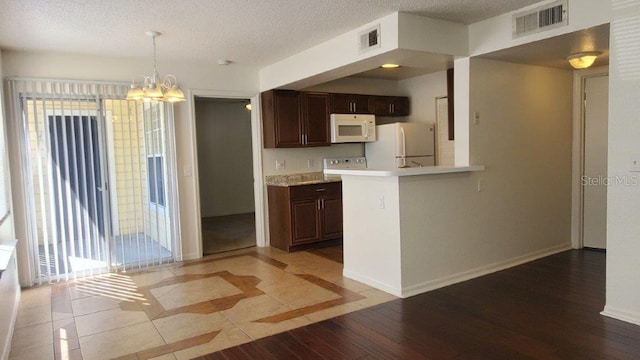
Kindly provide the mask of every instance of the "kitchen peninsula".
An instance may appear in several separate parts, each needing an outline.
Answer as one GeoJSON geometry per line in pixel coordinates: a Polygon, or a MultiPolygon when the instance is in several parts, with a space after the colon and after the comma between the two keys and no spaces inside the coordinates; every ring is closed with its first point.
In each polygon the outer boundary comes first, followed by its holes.
{"type": "MultiPolygon", "coordinates": [[[[447,167],[432,166],[387,170],[363,170],[325,169],[325,175],[340,175],[342,179],[343,209],[344,276],[367,284],[397,296],[406,297],[469,278],[469,265],[473,270],[474,278],[478,272],[468,254],[473,247],[473,232],[479,230],[481,223],[460,223],[458,219],[462,212],[473,211],[473,204],[482,194],[478,186],[479,176],[474,173],[485,170],[483,166],[447,167]]],[[[480,222],[483,214],[477,217],[480,222]]]]}

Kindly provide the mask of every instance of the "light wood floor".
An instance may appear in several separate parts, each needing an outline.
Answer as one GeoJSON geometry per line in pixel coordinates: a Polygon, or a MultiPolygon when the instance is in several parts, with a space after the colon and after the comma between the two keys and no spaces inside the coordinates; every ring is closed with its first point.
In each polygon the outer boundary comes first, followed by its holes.
{"type": "Polygon", "coordinates": [[[190,359],[220,350],[395,299],[388,294],[342,277],[342,264],[306,251],[287,253],[271,248],[252,248],[204,257],[200,260],[170,264],[143,271],[109,274],[32,288],[23,290],[9,360],[44,359],[84,360],[125,359],[181,360],[190,359]]]}
{"type": "Polygon", "coordinates": [[[640,327],[600,315],[605,303],[605,254],[600,252],[572,250],[513,268],[409,298],[396,300],[289,331],[205,356],[198,359],[440,359],[640,359],[640,327]]]}

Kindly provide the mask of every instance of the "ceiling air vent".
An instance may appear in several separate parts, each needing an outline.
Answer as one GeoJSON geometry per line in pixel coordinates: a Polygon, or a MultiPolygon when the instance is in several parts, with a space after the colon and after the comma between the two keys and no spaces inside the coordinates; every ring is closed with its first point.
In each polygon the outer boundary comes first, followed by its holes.
{"type": "Polygon", "coordinates": [[[561,0],[539,7],[512,15],[512,36],[515,38],[540,32],[567,25],[568,23],[567,0],[561,0]]]}
{"type": "Polygon", "coordinates": [[[359,33],[359,49],[360,53],[362,53],[381,46],[380,43],[380,26],[379,24],[375,26],[364,31],[359,33]]]}

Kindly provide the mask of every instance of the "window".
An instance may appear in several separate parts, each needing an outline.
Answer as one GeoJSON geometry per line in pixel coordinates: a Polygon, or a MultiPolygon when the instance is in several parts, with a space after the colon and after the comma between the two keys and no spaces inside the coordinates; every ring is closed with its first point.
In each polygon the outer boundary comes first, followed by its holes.
{"type": "Polygon", "coordinates": [[[164,187],[163,174],[164,174],[163,167],[163,155],[153,155],[147,157],[148,188],[149,190],[149,200],[150,204],[162,207],[165,205],[164,187]]]}

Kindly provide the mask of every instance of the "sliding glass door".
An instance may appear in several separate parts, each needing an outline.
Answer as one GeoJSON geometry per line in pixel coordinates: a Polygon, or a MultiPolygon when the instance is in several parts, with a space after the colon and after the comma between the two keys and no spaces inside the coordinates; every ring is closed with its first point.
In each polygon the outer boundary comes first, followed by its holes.
{"type": "MultiPolygon", "coordinates": [[[[117,93],[96,91],[93,97],[75,93],[73,86],[23,83],[13,80],[20,114],[15,115],[23,124],[23,168],[28,181],[24,185],[28,201],[29,238],[34,268],[34,282],[51,281],[92,275],[112,271],[126,271],[174,261],[175,254],[175,189],[174,164],[169,161],[172,157],[166,145],[171,135],[167,130],[168,117],[166,103],[138,103],[117,98],[127,91],[116,86],[117,93]]],[[[94,86],[90,89],[103,89],[106,87],[94,86]]]]}

